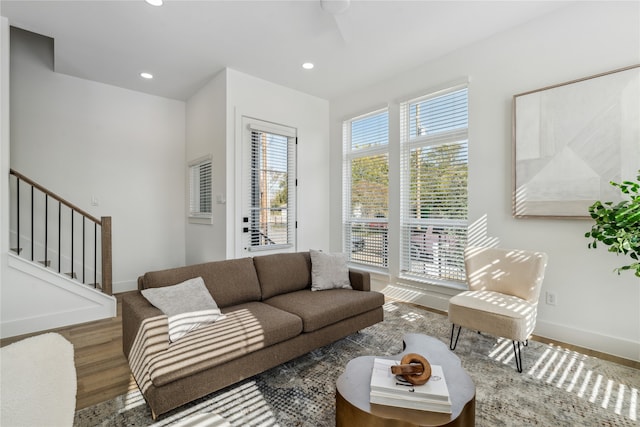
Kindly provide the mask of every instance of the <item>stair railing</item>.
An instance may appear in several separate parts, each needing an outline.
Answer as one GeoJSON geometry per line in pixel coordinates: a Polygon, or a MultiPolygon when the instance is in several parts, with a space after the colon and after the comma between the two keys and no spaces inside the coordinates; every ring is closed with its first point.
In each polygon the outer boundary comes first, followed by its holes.
{"type": "Polygon", "coordinates": [[[34,223],[35,219],[34,198],[36,189],[44,196],[44,236],[43,240],[44,252],[44,260],[40,262],[49,269],[51,262],[49,255],[49,198],[57,201],[58,208],[57,267],[58,273],[62,273],[62,240],[63,227],[62,218],[63,206],[70,211],[70,227],[69,254],[70,272],[64,272],[72,278],[87,284],[86,272],[88,268],[86,264],[87,241],[86,222],[93,223],[93,281],[91,285],[95,288],[101,288],[102,292],[108,295],[112,295],[112,251],[111,228],[111,217],[106,216],[98,219],[27,177],[12,169],[9,174],[16,178],[15,196],[16,230],[16,247],[12,248],[19,256],[22,251],[21,242],[21,211],[20,194],[21,182],[27,184],[30,198],[30,255],[31,261],[35,262],[35,239],[34,223]],[[76,241],[74,219],[78,214],[81,218],[82,247],[81,256],[82,276],[81,280],[77,276],[74,265],[78,256],[75,250],[76,241]],[[100,228],[101,258],[101,284],[98,283],[97,273],[98,243],[98,228],[100,228]]]}

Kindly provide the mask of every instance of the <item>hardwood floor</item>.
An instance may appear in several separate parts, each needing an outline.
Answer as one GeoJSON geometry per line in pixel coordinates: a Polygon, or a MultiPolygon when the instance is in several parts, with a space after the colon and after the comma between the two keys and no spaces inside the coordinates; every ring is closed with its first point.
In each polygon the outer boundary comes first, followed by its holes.
{"type": "MultiPolygon", "coordinates": [[[[117,294],[118,304],[117,317],[53,330],[47,332],[58,332],[74,345],[75,353],[75,361],[78,385],[76,409],[80,409],[112,399],[136,387],[127,362],[122,350],[122,333],[121,300],[117,294]]],[[[588,355],[635,368],[640,370],[640,362],[625,359],[547,339],[533,336],[533,340],[559,345],[588,355]]],[[[28,337],[45,333],[37,333],[8,338],[0,340],[0,347],[4,346],[28,337]]],[[[441,314],[446,315],[446,313],[436,310],[429,310],[441,314]]]]}
{"type": "MultiPolygon", "coordinates": [[[[74,345],[77,381],[77,388],[76,409],[81,409],[108,400],[125,393],[130,389],[136,387],[127,362],[122,350],[121,309],[120,297],[118,300],[117,317],[53,330],[46,332],[58,332],[74,345]]],[[[0,346],[4,346],[28,337],[45,333],[40,332],[0,340],[0,346]]]]}

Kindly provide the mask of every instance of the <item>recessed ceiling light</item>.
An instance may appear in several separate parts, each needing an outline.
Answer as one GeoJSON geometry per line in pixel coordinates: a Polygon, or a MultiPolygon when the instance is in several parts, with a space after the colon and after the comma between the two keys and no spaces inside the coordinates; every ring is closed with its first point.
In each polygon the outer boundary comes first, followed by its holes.
{"type": "Polygon", "coordinates": [[[147,72],[143,72],[139,74],[141,75],[140,76],[145,79],[153,79],[153,75],[147,72]]]}
{"type": "Polygon", "coordinates": [[[153,6],[162,6],[163,4],[163,0],[145,0],[147,3],[153,6]]]}
{"type": "Polygon", "coordinates": [[[309,62],[306,62],[302,64],[302,67],[307,70],[310,70],[314,68],[314,64],[309,62]]]}

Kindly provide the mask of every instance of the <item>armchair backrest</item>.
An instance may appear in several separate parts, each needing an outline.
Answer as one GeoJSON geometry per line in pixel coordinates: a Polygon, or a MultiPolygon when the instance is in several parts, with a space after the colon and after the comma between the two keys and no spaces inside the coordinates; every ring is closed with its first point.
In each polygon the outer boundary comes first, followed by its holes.
{"type": "Polygon", "coordinates": [[[533,303],[538,301],[548,259],[547,253],[513,249],[492,248],[468,246],[465,250],[465,262],[467,282],[470,290],[489,290],[519,297],[533,303]]]}

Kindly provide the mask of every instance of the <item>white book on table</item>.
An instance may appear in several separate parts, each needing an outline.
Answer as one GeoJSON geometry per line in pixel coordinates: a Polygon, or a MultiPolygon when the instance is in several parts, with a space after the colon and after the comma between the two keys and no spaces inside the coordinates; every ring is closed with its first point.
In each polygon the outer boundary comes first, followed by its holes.
{"type": "Polygon", "coordinates": [[[413,385],[405,380],[391,373],[391,367],[400,363],[394,360],[375,358],[374,363],[371,380],[371,392],[375,391],[380,398],[382,394],[393,399],[403,399],[417,401],[425,401],[433,403],[441,403],[450,405],[450,397],[443,370],[440,365],[431,365],[432,374],[430,378],[425,384],[419,385],[413,385]]]}
{"type": "Polygon", "coordinates": [[[372,390],[369,403],[411,409],[452,414],[452,407],[450,403],[430,400],[418,400],[408,399],[401,397],[390,397],[387,395],[382,396],[372,390]]]}

